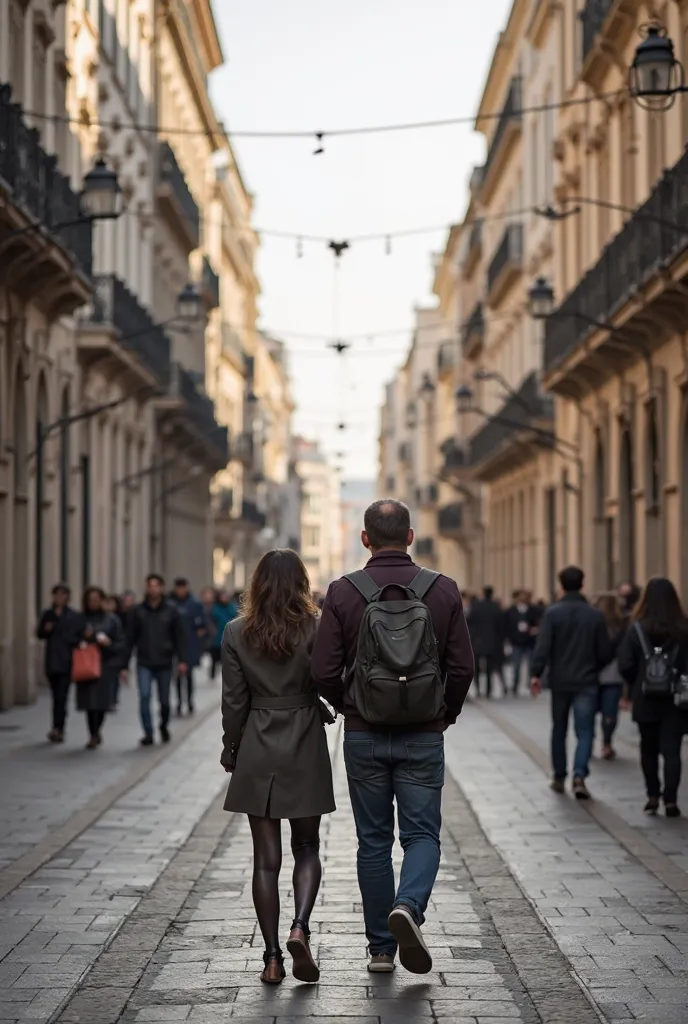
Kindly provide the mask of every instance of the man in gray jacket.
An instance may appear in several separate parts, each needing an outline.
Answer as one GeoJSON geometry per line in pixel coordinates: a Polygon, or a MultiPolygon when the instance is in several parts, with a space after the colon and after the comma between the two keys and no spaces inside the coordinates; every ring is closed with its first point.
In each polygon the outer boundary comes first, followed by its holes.
{"type": "Polygon", "coordinates": [[[584,575],[580,568],[572,566],[563,569],[559,575],[563,596],[559,601],[549,607],[543,616],[532,662],[531,691],[535,697],[542,691],[541,676],[548,667],[552,701],[552,726],[551,745],[553,769],[552,789],[558,793],[564,793],[567,770],[566,740],[570,713],[573,709],[577,745],[574,760],[573,792],[577,799],[590,799],[586,785],[594,735],[594,721],[598,707],[599,673],[612,659],[612,647],[604,616],[589,604],[582,594],[584,575]]]}

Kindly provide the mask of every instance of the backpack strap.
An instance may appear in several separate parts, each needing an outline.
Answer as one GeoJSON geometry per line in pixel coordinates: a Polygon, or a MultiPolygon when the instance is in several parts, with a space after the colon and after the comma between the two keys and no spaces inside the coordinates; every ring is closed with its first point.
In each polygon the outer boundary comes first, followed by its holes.
{"type": "Polygon", "coordinates": [[[422,601],[429,590],[439,577],[441,573],[422,567],[407,587],[414,595],[418,600],[422,601]]]}
{"type": "Polygon", "coordinates": [[[634,629],[639,640],[643,655],[647,661],[652,655],[646,636],[639,622],[634,622],[634,629]]]}
{"type": "Polygon", "coordinates": [[[369,603],[376,600],[381,592],[381,588],[377,586],[369,575],[363,570],[359,570],[344,576],[357,590],[363,597],[369,603]]]}

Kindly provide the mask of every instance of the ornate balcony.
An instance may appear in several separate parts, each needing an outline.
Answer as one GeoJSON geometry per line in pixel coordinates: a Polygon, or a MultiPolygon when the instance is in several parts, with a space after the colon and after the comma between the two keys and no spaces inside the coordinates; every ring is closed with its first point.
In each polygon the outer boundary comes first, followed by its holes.
{"type": "Polygon", "coordinates": [[[470,438],[470,467],[474,478],[483,481],[492,481],[504,472],[512,470],[523,462],[533,457],[533,450],[551,447],[555,439],[553,433],[549,439],[546,432],[553,432],[553,409],[551,399],[540,393],[537,376],[533,371],[523,382],[515,395],[509,397],[495,416],[487,420],[484,426],[470,438]]]}
{"type": "Polygon", "coordinates": [[[39,304],[52,316],[68,314],[88,302],[91,296],[92,242],[92,223],[87,221],[63,228],[50,226],[78,220],[81,210],[79,194],[73,190],[67,177],[58,169],[56,157],[47,153],[40,145],[40,132],[25,123],[21,104],[11,102],[11,85],[0,83],[0,275],[4,283],[23,297],[39,304]],[[35,229],[8,237],[33,224],[35,229]]]}
{"type": "Polygon", "coordinates": [[[410,463],[412,455],[412,445],[408,442],[401,442],[398,447],[398,458],[399,462],[406,464],[410,463]]]}
{"type": "MultiPolygon", "coordinates": [[[[544,367],[548,387],[563,394],[585,384],[582,380],[574,383],[575,367],[581,361],[595,362],[599,374],[602,359],[606,356],[605,364],[616,364],[627,355],[619,351],[618,340],[590,326],[577,313],[599,321],[608,321],[616,318],[626,304],[654,278],[659,280],[665,270],[688,250],[688,151],[666,172],[645,203],[631,216],[622,229],[603,251],[600,258],[545,324],[544,367]],[[593,351],[583,352],[583,344],[592,334],[597,334],[593,351]]],[[[665,275],[664,292],[655,296],[652,301],[657,309],[670,290],[669,275],[665,275]]],[[[631,319],[623,329],[632,338],[633,323],[631,319]]],[[[651,315],[652,304],[645,311],[651,315]]]]}
{"type": "Polygon", "coordinates": [[[448,479],[455,479],[464,474],[468,464],[466,453],[464,446],[460,445],[454,437],[449,437],[444,441],[440,447],[440,451],[444,458],[441,472],[441,476],[448,479]]]}
{"type": "Polygon", "coordinates": [[[260,511],[256,503],[248,500],[243,500],[241,508],[241,521],[256,529],[260,530],[264,528],[266,524],[266,516],[264,512],[260,511]]]}
{"type": "Polygon", "coordinates": [[[494,133],[489,144],[488,152],[483,171],[481,195],[484,201],[488,201],[500,174],[510,154],[513,144],[521,134],[522,124],[522,85],[521,76],[512,77],[504,106],[502,110],[494,133]]]}
{"type": "Polygon", "coordinates": [[[157,191],[158,201],[162,209],[166,213],[175,232],[188,252],[198,247],[200,238],[200,212],[186,181],[185,177],[177,161],[174,151],[168,142],[162,140],[159,144],[158,155],[158,187],[157,191]]]}
{"type": "Polygon", "coordinates": [[[462,338],[462,351],[465,358],[470,360],[476,358],[482,350],[484,338],[484,320],[483,307],[481,302],[477,302],[470,317],[463,327],[462,338]]]}
{"type": "Polygon", "coordinates": [[[219,307],[220,303],[220,286],[219,277],[213,268],[207,256],[203,256],[200,284],[200,289],[204,299],[207,310],[219,307]]]}
{"type": "Polygon", "coordinates": [[[523,267],[523,233],[522,224],[512,223],[506,227],[500,243],[489,265],[487,272],[487,284],[489,304],[494,307],[499,303],[511,285],[521,274],[523,267]]]}
{"type": "Polygon", "coordinates": [[[172,363],[168,394],[173,403],[173,413],[181,413],[181,418],[175,417],[177,425],[191,434],[194,441],[202,442],[207,464],[216,472],[225,468],[229,460],[228,428],[216,422],[213,403],[207,395],[200,391],[191,374],[178,363],[172,363]]]}
{"type": "Polygon", "coordinates": [[[114,372],[127,374],[134,384],[148,384],[165,387],[171,378],[170,341],[161,326],[156,325],[148,311],[142,307],[137,298],[116,275],[98,275],[94,280],[95,292],[90,308],[80,320],[77,341],[80,358],[87,366],[97,362],[102,369],[109,365],[114,372]]]}
{"type": "Polygon", "coordinates": [[[438,509],[437,518],[438,531],[440,536],[453,539],[457,539],[464,532],[464,506],[463,502],[453,502],[438,509]]]}

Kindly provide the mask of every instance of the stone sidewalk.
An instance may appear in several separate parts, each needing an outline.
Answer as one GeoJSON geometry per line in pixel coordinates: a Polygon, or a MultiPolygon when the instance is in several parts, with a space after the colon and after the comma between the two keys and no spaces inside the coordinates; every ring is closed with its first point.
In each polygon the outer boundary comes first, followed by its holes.
{"type": "MultiPolygon", "coordinates": [[[[686,823],[659,819],[643,821],[645,831],[655,842],[628,826],[616,811],[578,805],[570,796],[557,796],[549,790],[548,760],[531,757],[517,741],[525,732],[506,733],[507,725],[533,715],[528,732],[537,738],[537,750],[547,743],[546,709],[532,704],[481,704],[466,706],[458,728],[448,733],[447,759],[490,842],[502,856],[578,978],[609,1023],[626,1024],[638,1019],[657,1024],[685,1024],[688,1018],[688,877],[674,861],[660,852],[658,835],[674,824],[679,826],[673,842],[685,849],[686,823]],[[605,820],[618,833],[621,820],[623,843],[602,824],[605,820]]],[[[605,796],[608,800],[615,785],[626,793],[635,785],[632,767],[604,763],[605,777],[618,773],[617,783],[609,783],[605,796]]],[[[598,765],[590,785],[597,794],[598,765]]],[[[635,797],[643,799],[642,787],[635,797]]]]}

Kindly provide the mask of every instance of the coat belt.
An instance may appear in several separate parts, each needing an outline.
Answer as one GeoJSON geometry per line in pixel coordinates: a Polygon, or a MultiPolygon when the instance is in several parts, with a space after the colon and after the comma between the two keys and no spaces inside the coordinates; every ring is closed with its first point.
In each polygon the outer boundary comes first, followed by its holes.
{"type": "Polygon", "coordinates": [[[312,694],[298,694],[300,695],[277,697],[251,698],[251,710],[288,710],[304,708],[314,706],[317,702],[317,697],[312,694]]]}

